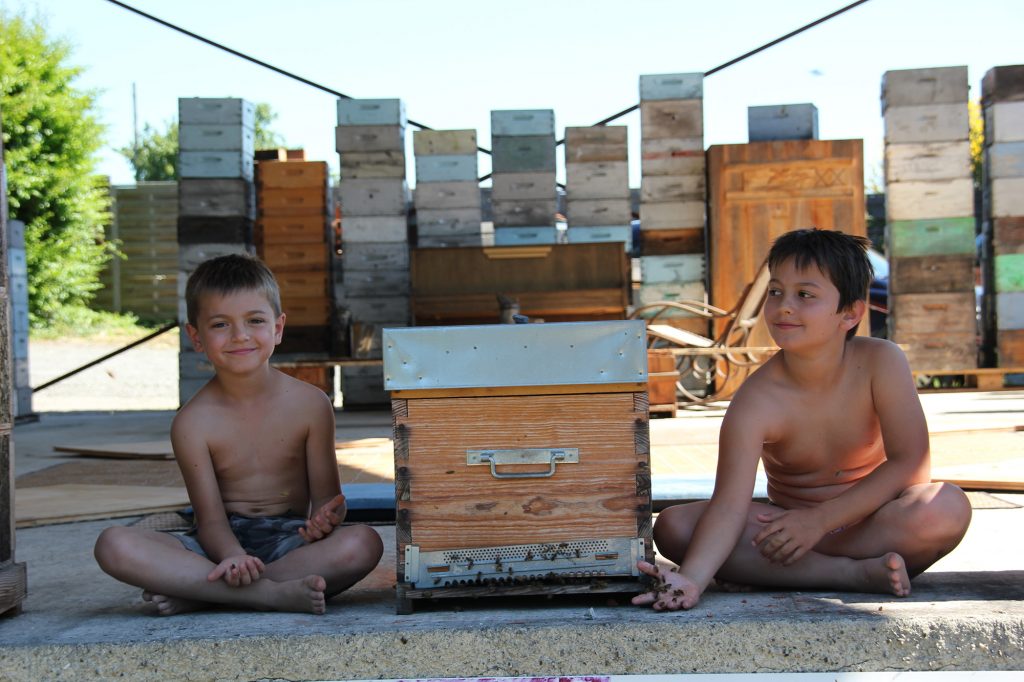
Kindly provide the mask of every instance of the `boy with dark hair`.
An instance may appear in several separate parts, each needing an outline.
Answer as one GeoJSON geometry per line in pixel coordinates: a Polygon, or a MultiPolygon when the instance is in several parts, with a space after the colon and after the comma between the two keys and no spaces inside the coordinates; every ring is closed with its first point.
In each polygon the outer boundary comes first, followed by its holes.
{"type": "Polygon", "coordinates": [[[653,532],[659,552],[680,566],[671,572],[641,561],[640,569],[658,581],[656,589],[633,598],[635,604],[651,604],[656,610],[693,608],[712,579],[735,584],[804,589],[825,589],[910,595],[910,580],[957,546],[968,528],[972,510],[961,489],[945,483],[931,483],[927,426],[907,360],[897,346],[885,340],[853,336],[866,310],[865,299],[871,276],[866,239],[811,228],[788,233],[775,241],[768,258],[771,278],[763,315],[779,351],[747,379],[731,402],[722,424],[715,487],[711,500],[671,507],[660,514],[653,532]],[[768,478],[769,504],[750,501],[759,459],[768,478]]]}
{"type": "Polygon", "coordinates": [[[268,360],[282,336],[285,320],[275,279],[263,263],[249,256],[229,255],[203,262],[190,277],[186,287],[187,332],[196,350],[205,353],[217,373],[178,413],[171,427],[171,441],[195,514],[195,529],[179,536],[119,525],[102,531],[94,552],[101,569],[119,580],[144,589],[143,595],[164,616],[219,604],[256,609],[325,613],[325,600],[359,581],[377,565],[383,550],[379,536],[367,526],[341,526],[346,509],[340,487],[334,447],[335,425],[333,407],[323,391],[271,368],[268,360]]]}

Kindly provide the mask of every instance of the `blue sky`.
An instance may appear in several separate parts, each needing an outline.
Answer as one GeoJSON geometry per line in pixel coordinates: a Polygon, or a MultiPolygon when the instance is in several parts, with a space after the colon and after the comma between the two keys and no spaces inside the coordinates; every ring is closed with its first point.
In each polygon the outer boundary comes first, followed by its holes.
{"type": "MultiPolygon", "coordinates": [[[[718,0],[712,3],[683,0],[504,0],[293,0],[289,3],[261,0],[127,0],[128,4],[353,97],[401,97],[411,118],[435,128],[476,128],[483,146],[489,146],[489,112],[493,109],[553,108],[559,136],[568,125],[588,125],[637,103],[640,74],[705,71],[847,4],[847,0],[718,0]]],[[[968,65],[972,99],[980,95],[980,79],[991,66],[1024,63],[1024,1],[873,0],[705,80],[705,145],[747,142],[747,106],[811,102],[817,106],[821,139],[864,138],[866,176],[880,177],[883,129],[879,103],[880,80],[887,69],[968,65]]],[[[161,127],[177,116],[177,97],[239,97],[270,104],[279,117],[273,126],[292,147],[305,147],[308,158],[339,164],[334,150],[335,98],[172,31],[103,0],[0,0],[0,7],[43,18],[51,34],[73,44],[72,62],[86,68],[77,85],[100,90],[97,114],[108,130],[99,170],[118,184],[133,182],[129,165],[114,151],[132,138],[132,84],[136,86],[139,122],[161,127]]],[[[639,114],[634,112],[616,122],[630,127],[631,185],[639,185],[639,114]]],[[[489,158],[481,156],[480,173],[489,172],[489,158]]]]}

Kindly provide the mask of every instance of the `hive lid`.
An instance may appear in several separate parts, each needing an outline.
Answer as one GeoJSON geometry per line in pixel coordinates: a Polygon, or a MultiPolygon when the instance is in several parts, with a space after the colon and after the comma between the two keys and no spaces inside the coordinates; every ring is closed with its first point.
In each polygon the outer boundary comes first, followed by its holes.
{"type": "Polygon", "coordinates": [[[395,328],[385,329],[383,333],[384,388],[388,391],[515,386],[590,385],[647,382],[646,328],[643,320],[616,320],[597,322],[395,328]]]}

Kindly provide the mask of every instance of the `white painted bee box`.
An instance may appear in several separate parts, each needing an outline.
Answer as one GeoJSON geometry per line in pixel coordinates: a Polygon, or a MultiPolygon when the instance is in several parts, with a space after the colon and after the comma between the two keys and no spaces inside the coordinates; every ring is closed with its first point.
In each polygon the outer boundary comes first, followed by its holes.
{"type": "Polygon", "coordinates": [[[967,177],[971,174],[970,161],[970,144],[967,140],[951,142],[888,144],[885,148],[885,176],[887,182],[921,181],[942,180],[967,177]]]}
{"type": "Polygon", "coordinates": [[[967,102],[948,104],[890,107],[885,113],[885,141],[893,143],[907,143],[957,141],[967,140],[969,131],[967,102]]]}
{"type": "Polygon", "coordinates": [[[898,182],[887,185],[886,210],[888,220],[915,220],[971,216],[974,212],[973,178],[967,177],[960,179],[924,182],[898,182]]]}

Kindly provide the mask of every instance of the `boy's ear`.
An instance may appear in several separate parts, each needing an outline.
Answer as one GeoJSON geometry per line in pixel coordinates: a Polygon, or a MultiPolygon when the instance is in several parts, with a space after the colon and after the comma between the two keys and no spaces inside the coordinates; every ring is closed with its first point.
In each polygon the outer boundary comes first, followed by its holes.
{"type": "Polygon", "coordinates": [[[202,344],[198,334],[198,330],[189,323],[185,323],[185,330],[191,341],[195,351],[200,353],[204,352],[202,348],[202,344]]]}
{"type": "Polygon", "coordinates": [[[842,325],[845,331],[856,328],[860,323],[867,310],[866,301],[858,299],[851,304],[848,308],[843,311],[842,316],[842,325]]]}
{"type": "Polygon", "coordinates": [[[280,345],[283,335],[283,331],[285,324],[286,314],[282,312],[275,321],[275,345],[280,345]]]}

